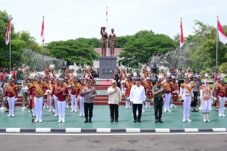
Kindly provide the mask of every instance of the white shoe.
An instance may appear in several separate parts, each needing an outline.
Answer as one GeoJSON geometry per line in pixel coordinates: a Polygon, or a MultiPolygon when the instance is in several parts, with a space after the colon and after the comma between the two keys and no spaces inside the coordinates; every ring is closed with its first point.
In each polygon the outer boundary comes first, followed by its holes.
{"type": "Polygon", "coordinates": [[[70,112],[74,112],[74,110],[70,110],[70,112]]]}
{"type": "Polygon", "coordinates": [[[208,121],[205,119],[203,119],[204,124],[206,122],[208,121]]]}
{"type": "Polygon", "coordinates": [[[79,114],[80,118],[82,115],[83,114],[79,114]]]}
{"type": "Polygon", "coordinates": [[[77,109],[73,110],[76,112],[77,112],[77,109]]]}
{"type": "Polygon", "coordinates": [[[51,109],[49,109],[49,112],[51,112],[51,109]]]}
{"type": "Polygon", "coordinates": [[[185,118],[181,121],[186,122],[186,119],[185,118]]]}
{"type": "Polygon", "coordinates": [[[144,112],[145,112],[145,110],[141,111],[144,112]]]}
{"type": "Polygon", "coordinates": [[[207,118],[207,122],[210,122],[209,118],[208,120],[207,118]]]}
{"type": "Polygon", "coordinates": [[[37,123],[38,121],[38,119],[37,119],[33,122],[37,123]]]}
{"type": "Polygon", "coordinates": [[[16,115],[13,114],[10,116],[14,117],[16,115]]]}
{"type": "Polygon", "coordinates": [[[186,121],[191,122],[193,122],[189,119],[186,121]]]}
{"type": "Polygon", "coordinates": [[[68,109],[69,107],[67,104],[66,108],[68,109]]]}
{"type": "Polygon", "coordinates": [[[55,109],[51,110],[54,112],[55,112],[55,109]]]}
{"type": "Polygon", "coordinates": [[[221,117],[223,115],[219,113],[219,117],[221,117]]]}
{"type": "Polygon", "coordinates": [[[59,115],[56,114],[53,116],[57,117],[59,115]]]}
{"type": "Polygon", "coordinates": [[[39,119],[39,123],[42,123],[42,121],[43,120],[39,119]]]}
{"type": "Polygon", "coordinates": [[[223,114],[222,113],[222,117],[225,117],[227,115],[223,114]]]}
{"type": "Polygon", "coordinates": [[[25,107],[20,108],[23,110],[24,110],[27,108],[25,107]]]}
{"type": "Polygon", "coordinates": [[[168,110],[168,112],[171,112],[171,110],[168,110]]]}
{"type": "Polygon", "coordinates": [[[63,117],[62,122],[63,123],[65,123],[65,119],[63,117]]]}
{"type": "Polygon", "coordinates": [[[59,124],[61,121],[61,119],[59,119],[58,122],[59,124]]]}
{"type": "Polygon", "coordinates": [[[6,115],[9,117],[12,115],[10,114],[6,115]]]}

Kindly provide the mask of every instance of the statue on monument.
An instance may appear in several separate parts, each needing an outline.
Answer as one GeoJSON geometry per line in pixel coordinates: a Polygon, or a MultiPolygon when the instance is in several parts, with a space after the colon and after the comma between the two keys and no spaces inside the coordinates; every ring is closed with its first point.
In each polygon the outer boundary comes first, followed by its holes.
{"type": "Polygon", "coordinates": [[[115,35],[114,30],[112,27],[111,31],[111,35],[110,33],[109,37],[110,51],[110,56],[113,57],[114,57],[114,52],[116,40],[116,33],[115,35]]]}
{"type": "Polygon", "coordinates": [[[105,57],[106,56],[107,44],[108,35],[106,31],[105,30],[106,28],[105,27],[101,27],[101,32],[100,33],[102,37],[101,40],[101,53],[102,57],[105,57]]]}

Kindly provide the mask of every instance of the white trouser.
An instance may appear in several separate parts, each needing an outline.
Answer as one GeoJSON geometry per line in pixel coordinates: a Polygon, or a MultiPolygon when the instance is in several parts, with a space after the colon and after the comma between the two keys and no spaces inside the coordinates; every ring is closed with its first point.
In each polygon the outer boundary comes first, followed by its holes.
{"type": "Polygon", "coordinates": [[[151,102],[146,101],[145,104],[145,108],[151,108],[151,102]]]}
{"type": "Polygon", "coordinates": [[[127,99],[126,97],[125,106],[127,108],[131,108],[131,102],[127,100],[129,100],[129,96],[127,99]]]}
{"type": "Polygon", "coordinates": [[[49,111],[52,111],[52,106],[53,98],[54,97],[50,96],[50,99],[49,104],[50,102],[49,107],[49,111]]]}
{"type": "Polygon", "coordinates": [[[71,95],[71,109],[73,110],[77,110],[77,100],[76,95],[71,95]]]}
{"type": "Polygon", "coordinates": [[[57,116],[58,112],[58,99],[54,94],[53,96],[54,103],[55,109],[55,113],[57,116]]]}
{"type": "Polygon", "coordinates": [[[14,115],[15,103],[16,100],[15,97],[8,97],[9,110],[9,114],[12,115],[14,115]]]}
{"type": "Polygon", "coordinates": [[[219,95],[219,114],[224,114],[225,98],[226,97],[220,97],[219,95]]]}
{"type": "Polygon", "coordinates": [[[65,119],[65,111],[66,105],[66,101],[58,101],[58,114],[59,120],[65,119]]]}
{"type": "Polygon", "coordinates": [[[84,116],[84,97],[81,97],[80,95],[80,114],[83,114],[84,116]]]}
{"type": "Polygon", "coordinates": [[[40,98],[34,97],[35,109],[36,120],[42,120],[42,116],[43,102],[43,97],[38,97],[40,98]]]}
{"type": "Polygon", "coordinates": [[[183,109],[183,118],[187,120],[189,120],[191,109],[191,96],[184,96],[183,109]]]}
{"type": "Polygon", "coordinates": [[[170,111],[170,103],[171,97],[171,93],[165,93],[165,100],[164,107],[164,111],[170,111]]]}

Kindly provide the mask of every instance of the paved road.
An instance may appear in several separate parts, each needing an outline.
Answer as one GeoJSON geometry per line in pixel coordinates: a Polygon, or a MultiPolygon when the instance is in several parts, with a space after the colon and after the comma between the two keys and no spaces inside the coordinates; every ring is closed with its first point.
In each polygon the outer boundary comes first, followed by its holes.
{"type": "Polygon", "coordinates": [[[0,151],[13,151],[17,150],[30,151],[88,151],[90,150],[95,151],[148,151],[209,151],[226,151],[227,147],[227,134],[222,134],[214,135],[212,134],[208,135],[204,135],[196,134],[198,135],[191,134],[187,135],[182,135],[120,135],[122,136],[116,135],[60,135],[55,136],[51,135],[35,135],[31,136],[19,135],[0,135],[0,151]]]}

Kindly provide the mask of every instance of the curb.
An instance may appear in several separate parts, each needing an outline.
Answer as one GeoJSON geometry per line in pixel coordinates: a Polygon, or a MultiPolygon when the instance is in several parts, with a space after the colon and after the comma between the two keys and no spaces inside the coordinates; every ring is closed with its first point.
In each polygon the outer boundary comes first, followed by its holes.
{"type": "Polygon", "coordinates": [[[131,128],[120,129],[102,128],[96,128],[92,129],[88,128],[89,129],[83,128],[67,128],[63,129],[47,128],[37,128],[29,129],[23,128],[0,128],[0,133],[100,133],[98,134],[103,133],[202,133],[223,132],[227,132],[227,128],[215,128],[205,129],[191,128],[177,129],[161,128],[149,129],[131,128]]]}

